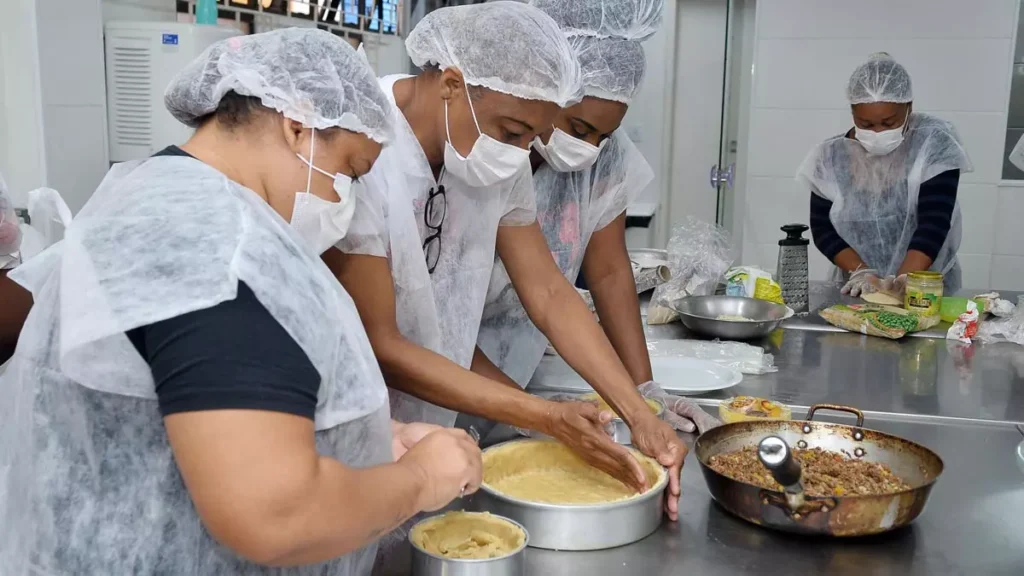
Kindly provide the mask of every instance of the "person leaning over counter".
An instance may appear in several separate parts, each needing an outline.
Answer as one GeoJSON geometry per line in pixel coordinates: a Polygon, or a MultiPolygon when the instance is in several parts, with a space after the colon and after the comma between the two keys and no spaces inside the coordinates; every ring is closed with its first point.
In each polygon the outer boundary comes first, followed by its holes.
{"type": "Polygon", "coordinates": [[[952,123],[925,113],[914,112],[911,79],[907,70],[888,55],[880,52],[854,70],[846,90],[855,127],[814,147],[797,172],[797,181],[810,190],[810,224],[815,245],[835,266],[833,279],[846,282],[842,291],[854,296],[883,289],[896,289],[905,284],[906,273],[929,270],[943,273],[945,293],[954,294],[961,286],[961,271],[957,257],[961,236],[961,215],[957,196],[960,174],[974,169],[952,123]]]}
{"type": "MultiPolygon", "coordinates": [[[[669,409],[667,417],[676,428],[687,432],[702,431],[718,423],[689,400],[665,394],[653,380],[633,274],[625,240],[625,209],[653,179],[653,171],[629,138],[619,129],[629,105],[640,89],[647,68],[641,41],[656,33],[662,17],[664,0],[534,0],[530,3],[551,16],[565,33],[580,63],[584,94],[582,101],[559,111],[552,124],[534,140],[531,157],[539,223],[547,245],[565,278],[572,281],[582,272],[593,295],[601,326],[633,381],[645,396],[660,397],[669,409]]],[[[529,319],[503,263],[497,259],[492,273],[477,345],[517,386],[525,388],[541,361],[548,340],[529,319]]]]}
{"type": "Polygon", "coordinates": [[[415,76],[391,76],[380,79],[385,93],[396,102],[396,139],[363,181],[365,187],[347,238],[323,256],[355,301],[390,387],[395,418],[452,426],[460,412],[543,432],[568,445],[587,461],[640,491],[647,485],[639,464],[624,447],[614,444],[603,429],[611,415],[586,402],[551,402],[525,393],[488,362],[475,344],[496,251],[531,318],[570,364],[631,424],[635,447],[672,469],[668,512],[674,518],[679,494],[679,472],[686,449],[671,427],[653,415],[590,312],[556,265],[536,221],[528,148],[535,136],[548,130],[560,107],[581,98],[578,62],[558,26],[541,10],[516,2],[491,2],[435,10],[422,19],[406,40],[407,53],[423,71],[415,76]]]}
{"type": "Polygon", "coordinates": [[[390,106],[368,64],[346,42],[325,31],[296,28],[224,40],[210,47],[173,80],[164,98],[170,113],[197,130],[184,146],[172,146],[148,159],[114,166],[58,244],[19,267],[11,276],[36,298],[15,354],[0,383],[0,574],[366,575],[374,565],[377,539],[420,511],[437,509],[481,483],[480,450],[467,433],[419,424],[400,425],[389,419],[386,387],[352,301],[321,261],[320,254],[344,235],[352,214],[352,181],[369,171],[392,131],[390,106]]]}
{"type": "Polygon", "coordinates": [[[6,183],[0,174],[0,365],[4,364],[13,354],[24,322],[32,304],[31,294],[8,277],[9,272],[20,263],[19,252],[22,237],[19,222],[8,194],[6,183]]]}

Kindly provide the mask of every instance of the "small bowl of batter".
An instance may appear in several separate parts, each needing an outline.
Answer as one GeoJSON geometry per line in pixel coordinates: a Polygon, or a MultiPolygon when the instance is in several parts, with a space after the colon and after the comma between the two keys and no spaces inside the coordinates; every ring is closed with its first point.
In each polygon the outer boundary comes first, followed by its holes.
{"type": "Polygon", "coordinates": [[[429,576],[456,573],[462,575],[517,575],[525,573],[524,554],[529,538],[525,528],[512,520],[485,512],[473,512],[457,511],[427,518],[414,525],[409,534],[409,540],[413,549],[413,564],[412,575],[417,576],[429,576]]]}

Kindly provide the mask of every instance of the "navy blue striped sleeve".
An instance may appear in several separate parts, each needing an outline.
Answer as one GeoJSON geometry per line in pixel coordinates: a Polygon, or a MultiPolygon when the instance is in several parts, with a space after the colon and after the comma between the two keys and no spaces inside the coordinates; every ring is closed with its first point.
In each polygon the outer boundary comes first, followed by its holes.
{"type": "Polygon", "coordinates": [[[917,214],[917,227],[911,239],[909,249],[921,252],[933,260],[937,257],[945,241],[951,227],[951,221],[956,203],[960,170],[954,169],[942,173],[921,184],[918,197],[917,214]]]}
{"type": "Polygon", "coordinates": [[[833,206],[832,202],[812,192],[810,204],[810,226],[814,243],[817,248],[825,257],[834,262],[835,257],[843,250],[849,247],[845,240],[839,235],[830,219],[830,211],[833,206]]]}

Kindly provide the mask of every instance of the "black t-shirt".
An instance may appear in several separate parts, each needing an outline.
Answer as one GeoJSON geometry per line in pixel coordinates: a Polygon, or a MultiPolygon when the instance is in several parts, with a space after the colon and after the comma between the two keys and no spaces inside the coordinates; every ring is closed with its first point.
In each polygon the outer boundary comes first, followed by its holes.
{"type": "MultiPolygon", "coordinates": [[[[245,282],[239,282],[236,299],[128,331],[126,336],[150,366],[154,379],[161,412],[164,416],[184,412],[229,409],[253,409],[293,414],[313,419],[316,407],[320,376],[306,354],[262,304],[245,282]]],[[[172,146],[153,156],[191,156],[178,147],[172,146]]]]}

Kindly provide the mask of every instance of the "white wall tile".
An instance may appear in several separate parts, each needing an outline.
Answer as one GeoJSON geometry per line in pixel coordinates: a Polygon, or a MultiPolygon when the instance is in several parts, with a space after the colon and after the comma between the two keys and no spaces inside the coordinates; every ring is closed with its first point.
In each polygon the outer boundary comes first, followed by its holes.
{"type": "Polygon", "coordinates": [[[961,252],[958,256],[960,262],[962,275],[962,289],[970,289],[985,290],[989,289],[992,263],[992,256],[989,254],[966,254],[961,252]]]}
{"type": "Polygon", "coordinates": [[[834,266],[824,255],[822,255],[812,243],[809,247],[809,279],[823,281],[828,280],[834,266]]]}
{"type": "Polygon", "coordinates": [[[1016,256],[1002,256],[996,255],[992,259],[991,288],[995,290],[1005,290],[1024,291],[1024,257],[1016,256]]]}
{"type": "Polygon", "coordinates": [[[961,182],[994,184],[1000,182],[1005,144],[1006,117],[1005,112],[998,113],[957,112],[940,110],[931,113],[953,123],[964,145],[974,167],[974,172],[961,175],[961,182]]]}
{"type": "Polygon", "coordinates": [[[901,36],[919,38],[1009,38],[1013,35],[1015,8],[1015,0],[903,0],[895,2],[890,0],[769,0],[758,5],[763,38],[817,37],[822,38],[881,38],[901,36]]]}
{"type": "Polygon", "coordinates": [[[752,177],[771,176],[793,178],[798,168],[812,148],[826,139],[848,130],[852,123],[849,110],[795,110],[772,108],[756,109],[751,120],[747,164],[748,175],[752,177]]]}
{"type": "Polygon", "coordinates": [[[996,218],[997,208],[998,189],[995,185],[987,184],[962,184],[958,190],[958,199],[961,209],[963,231],[959,252],[971,254],[991,254],[993,250],[995,231],[993,224],[996,218]]]}
{"type": "Polygon", "coordinates": [[[65,200],[75,214],[86,202],[100,182],[107,170],[107,148],[105,134],[106,119],[103,106],[45,106],[43,114],[48,164],[47,185],[57,190],[65,200]]]}
{"type": "Polygon", "coordinates": [[[105,77],[102,26],[98,0],[60,0],[57,4],[41,12],[38,21],[38,34],[40,75],[43,103],[50,105],[105,105],[105,77]]]}
{"type": "Polygon", "coordinates": [[[1001,255],[1024,256],[1024,187],[1010,186],[1000,186],[998,192],[997,207],[995,220],[994,254],[1001,255]]]}
{"type": "Polygon", "coordinates": [[[922,108],[950,110],[1005,112],[1012,56],[1012,41],[1008,39],[882,39],[759,39],[755,106],[787,108],[846,108],[845,90],[851,73],[873,53],[886,50],[907,68],[913,81],[915,102],[922,108]]]}
{"type": "Polygon", "coordinates": [[[754,244],[775,244],[785,235],[780,231],[781,226],[791,223],[809,223],[809,191],[801,190],[793,178],[753,178],[748,181],[746,192],[747,198],[747,207],[744,242],[754,244]]]}

